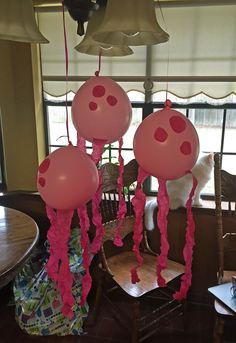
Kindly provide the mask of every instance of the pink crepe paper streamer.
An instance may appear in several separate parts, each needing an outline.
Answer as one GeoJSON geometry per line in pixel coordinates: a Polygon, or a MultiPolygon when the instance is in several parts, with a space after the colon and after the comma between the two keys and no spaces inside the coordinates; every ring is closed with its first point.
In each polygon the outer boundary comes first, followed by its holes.
{"type": "Polygon", "coordinates": [[[198,183],[197,180],[190,170],[191,175],[192,173],[193,184],[189,197],[186,203],[187,215],[187,219],[186,238],[186,242],[183,250],[183,254],[185,262],[185,273],[181,278],[181,283],[180,290],[173,295],[174,299],[181,300],[186,298],[189,289],[191,285],[192,277],[192,269],[191,271],[192,266],[193,248],[195,244],[195,236],[194,238],[195,230],[195,224],[192,212],[192,200],[198,183]]]}
{"type": "Polygon", "coordinates": [[[106,141],[105,140],[101,140],[95,139],[93,141],[93,147],[92,158],[96,165],[98,164],[98,163],[101,159],[101,158],[106,141]]]}
{"type": "Polygon", "coordinates": [[[72,308],[74,304],[74,299],[72,293],[72,287],[73,279],[70,270],[68,252],[68,243],[70,235],[70,226],[74,210],[60,210],[54,211],[50,206],[46,205],[47,214],[49,219],[51,223],[51,226],[48,232],[48,238],[50,245],[50,256],[48,261],[46,265],[46,269],[49,276],[53,281],[58,290],[63,302],[62,311],[63,315],[69,318],[73,318],[73,313],[72,308]]]}
{"type": "MultiPolygon", "coordinates": [[[[100,171],[98,171],[99,179],[99,185],[97,190],[95,194],[92,199],[92,221],[96,228],[96,234],[92,244],[92,253],[95,254],[100,250],[102,243],[103,236],[104,232],[104,230],[102,222],[102,217],[99,209],[101,200],[102,200],[102,189],[103,183],[102,176],[100,171]]],[[[93,143],[93,149],[92,158],[96,165],[100,161],[103,151],[105,143],[105,141],[95,140],[93,143]]]]}
{"type": "Polygon", "coordinates": [[[132,268],[130,272],[131,272],[131,282],[134,284],[140,281],[139,276],[138,278],[137,268],[141,266],[143,262],[143,258],[140,253],[140,244],[143,238],[143,216],[146,199],[145,195],[142,190],[142,184],[149,175],[149,174],[140,167],[139,168],[138,172],[137,185],[135,195],[132,200],[132,202],[135,214],[135,223],[134,228],[133,239],[134,243],[133,248],[134,253],[135,253],[138,264],[138,266],[132,268]]]}
{"type": "Polygon", "coordinates": [[[84,305],[91,287],[92,281],[90,274],[89,268],[91,263],[91,258],[89,250],[90,248],[90,243],[88,235],[88,233],[90,225],[89,218],[87,213],[87,209],[86,205],[84,205],[77,209],[77,212],[80,220],[81,234],[81,238],[80,240],[82,249],[83,249],[82,255],[83,259],[83,265],[85,270],[85,274],[82,279],[82,291],[80,305],[82,306],[84,305]]]}
{"type": "Polygon", "coordinates": [[[78,147],[80,151],[82,151],[86,153],[86,150],[85,139],[81,137],[77,134],[77,147],[78,147]]]}
{"type": "MultiPolygon", "coordinates": [[[[91,288],[92,281],[89,269],[91,262],[91,258],[89,250],[90,248],[90,242],[88,234],[90,223],[87,211],[87,207],[88,206],[84,205],[77,209],[77,212],[79,217],[81,230],[81,238],[80,240],[81,246],[83,250],[82,254],[83,260],[83,266],[85,270],[85,274],[82,279],[82,292],[81,296],[80,305],[82,306],[86,303],[87,296],[91,288]]],[[[84,152],[86,152],[86,142],[84,138],[77,135],[77,145],[80,150],[84,152]]],[[[96,158],[100,158],[99,153],[96,158]]]]}
{"type": "Polygon", "coordinates": [[[167,191],[166,186],[166,180],[162,179],[158,179],[159,185],[158,193],[157,198],[158,206],[157,221],[161,236],[161,242],[160,253],[158,257],[157,258],[157,281],[159,286],[161,287],[165,287],[166,285],[165,279],[161,276],[161,271],[166,268],[167,264],[167,258],[169,249],[169,245],[167,235],[167,217],[169,210],[169,200],[167,191]]]}
{"type": "Polygon", "coordinates": [[[102,218],[101,214],[99,210],[100,204],[102,197],[102,188],[103,184],[102,181],[102,175],[100,170],[98,171],[99,179],[99,185],[97,190],[92,200],[92,221],[96,228],[96,234],[93,240],[92,245],[92,253],[95,254],[100,250],[102,243],[103,236],[104,232],[104,226],[103,228],[102,218]]]}
{"type": "Polygon", "coordinates": [[[123,242],[122,240],[120,231],[127,209],[124,197],[123,196],[123,180],[124,164],[124,160],[121,154],[121,151],[123,143],[123,138],[119,138],[119,175],[117,183],[119,183],[118,184],[119,204],[117,216],[118,222],[119,223],[116,229],[115,239],[114,240],[114,244],[119,247],[123,246],[123,242]]]}

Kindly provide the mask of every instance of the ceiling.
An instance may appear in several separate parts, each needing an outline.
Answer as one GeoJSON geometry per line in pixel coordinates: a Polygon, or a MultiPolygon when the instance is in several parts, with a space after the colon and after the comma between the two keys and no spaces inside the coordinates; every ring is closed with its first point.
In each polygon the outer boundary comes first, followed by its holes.
{"type": "MultiPolygon", "coordinates": [[[[158,5],[158,1],[163,7],[172,6],[174,7],[179,6],[195,6],[214,5],[230,5],[235,4],[235,0],[224,0],[226,1],[218,0],[154,0],[158,5]]],[[[36,7],[61,6],[62,2],[63,1],[57,0],[32,0],[35,8],[36,7]]],[[[96,0],[92,0],[92,2],[96,2],[96,0]]]]}

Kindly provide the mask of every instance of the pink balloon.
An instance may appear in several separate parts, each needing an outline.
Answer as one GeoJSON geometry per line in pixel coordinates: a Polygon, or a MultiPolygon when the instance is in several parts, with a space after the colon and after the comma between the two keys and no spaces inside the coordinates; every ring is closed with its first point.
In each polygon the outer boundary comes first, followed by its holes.
{"type": "Polygon", "coordinates": [[[77,92],[72,102],[72,119],[75,127],[79,135],[80,136],[91,142],[98,140],[106,143],[110,143],[114,142],[123,136],[129,128],[132,116],[132,109],[130,101],[124,90],[114,81],[106,77],[96,76],[91,78],[83,84],[77,92]]]}
{"type": "Polygon", "coordinates": [[[56,209],[66,210],[75,209],[84,204],[92,198],[98,187],[98,172],[95,164],[89,156],[70,144],[69,146],[61,148],[49,154],[46,158],[40,165],[38,169],[37,182],[37,188],[42,198],[47,204],[56,209]]]}
{"type": "Polygon", "coordinates": [[[156,177],[164,179],[175,179],[182,176],[193,167],[196,162],[199,152],[199,140],[196,130],[192,124],[184,115],[177,111],[166,107],[166,108],[153,113],[149,116],[141,123],[136,132],[134,137],[133,146],[135,157],[140,166],[148,173],[156,177]]]}

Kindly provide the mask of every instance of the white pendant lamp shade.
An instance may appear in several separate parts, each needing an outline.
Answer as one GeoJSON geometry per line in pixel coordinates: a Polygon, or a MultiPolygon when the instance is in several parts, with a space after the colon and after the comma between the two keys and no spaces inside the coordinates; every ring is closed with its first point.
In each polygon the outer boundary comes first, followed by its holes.
{"type": "Polygon", "coordinates": [[[98,55],[101,53],[102,56],[125,56],[133,54],[133,51],[127,46],[113,46],[110,44],[100,43],[93,40],[92,35],[96,32],[98,28],[101,24],[103,20],[105,11],[104,7],[100,7],[99,9],[94,12],[88,22],[87,29],[84,38],[75,48],[78,51],[90,55],[98,55]]]}
{"type": "Polygon", "coordinates": [[[32,43],[48,43],[48,40],[40,33],[36,23],[32,0],[0,0],[0,39],[7,40],[23,42],[32,43]]]}
{"type": "Polygon", "coordinates": [[[108,0],[107,3],[105,14],[103,22],[93,36],[94,40],[108,44],[117,45],[137,46],[142,45],[152,45],[162,43],[168,41],[169,36],[159,25],[156,18],[154,0],[108,0]]]}
{"type": "Polygon", "coordinates": [[[102,24],[93,36],[94,40],[108,44],[121,45],[150,45],[162,43],[168,41],[169,36],[159,25],[156,18],[154,0],[108,0],[107,3],[104,19],[102,24]]]}

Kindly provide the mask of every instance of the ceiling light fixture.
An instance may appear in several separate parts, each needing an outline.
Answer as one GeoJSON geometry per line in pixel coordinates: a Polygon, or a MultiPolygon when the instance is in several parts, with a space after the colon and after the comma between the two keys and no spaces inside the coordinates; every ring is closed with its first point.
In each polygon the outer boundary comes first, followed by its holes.
{"type": "Polygon", "coordinates": [[[93,35],[93,39],[98,42],[113,45],[140,46],[138,45],[152,45],[167,42],[169,39],[169,35],[161,28],[156,19],[155,4],[153,0],[108,0],[103,21],[96,31],[93,35]]]}
{"type": "Polygon", "coordinates": [[[37,25],[33,8],[32,0],[0,0],[0,39],[5,40],[24,42],[31,43],[47,43],[49,42],[40,32],[37,25]]]}
{"type": "Polygon", "coordinates": [[[98,10],[94,11],[91,17],[88,22],[87,29],[83,40],[74,48],[79,52],[91,55],[98,55],[101,53],[102,56],[124,56],[133,54],[133,51],[129,47],[124,45],[122,46],[114,46],[110,44],[95,42],[92,37],[93,35],[101,24],[104,17],[105,10],[104,7],[100,7],[98,10]]]}

